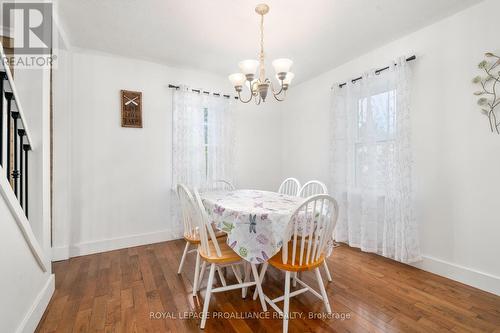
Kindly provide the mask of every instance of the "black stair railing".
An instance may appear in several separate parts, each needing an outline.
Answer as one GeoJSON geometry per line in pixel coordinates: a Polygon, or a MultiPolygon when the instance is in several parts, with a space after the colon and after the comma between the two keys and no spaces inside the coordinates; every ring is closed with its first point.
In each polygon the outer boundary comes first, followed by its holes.
{"type": "Polygon", "coordinates": [[[24,146],[24,137],[26,133],[24,129],[20,129],[19,128],[18,133],[20,139],[19,150],[19,159],[20,171],[19,176],[20,174],[19,181],[19,194],[18,198],[21,205],[23,208],[23,199],[24,199],[23,195],[25,191],[24,192],[23,183],[23,176],[25,171],[24,166],[23,160],[24,152],[23,148],[24,146]]]}
{"type": "Polygon", "coordinates": [[[30,141],[20,107],[15,94],[14,82],[12,82],[12,75],[10,75],[10,69],[4,65],[0,63],[0,166],[4,171],[0,176],[6,178],[25,213],[28,217],[28,202],[29,194],[28,181],[29,161],[28,157],[31,150],[30,141]]]}
{"type": "Polygon", "coordinates": [[[24,184],[26,190],[25,195],[24,203],[23,207],[26,215],[27,218],[28,216],[28,191],[27,193],[28,185],[28,158],[29,154],[27,153],[31,150],[31,146],[28,144],[24,144],[23,147],[25,157],[25,161],[24,184]]]}
{"type": "Polygon", "coordinates": [[[0,167],[3,167],[3,145],[4,141],[3,130],[4,127],[3,122],[4,124],[3,118],[4,100],[3,96],[4,86],[4,81],[7,77],[5,72],[3,71],[1,72],[0,73],[0,90],[2,97],[1,95],[0,102],[0,167]]]}

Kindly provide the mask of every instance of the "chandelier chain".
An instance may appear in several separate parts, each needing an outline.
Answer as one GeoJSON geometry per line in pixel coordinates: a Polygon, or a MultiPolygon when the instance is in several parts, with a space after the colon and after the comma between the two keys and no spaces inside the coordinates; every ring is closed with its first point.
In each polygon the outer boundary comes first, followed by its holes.
{"type": "Polygon", "coordinates": [[[261,37],[260,44],[261,48],[261,52],[263,55],[264,51],[264,15],[261,15],[261,25],[260,23],[261,37]]]}

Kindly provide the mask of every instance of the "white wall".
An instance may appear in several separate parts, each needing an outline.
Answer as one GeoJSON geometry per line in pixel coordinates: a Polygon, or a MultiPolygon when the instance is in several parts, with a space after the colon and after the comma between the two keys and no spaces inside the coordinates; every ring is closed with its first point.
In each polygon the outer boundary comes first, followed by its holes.
{"type": "Polygon", "coordinates": [[[334,82],[341,82],[357,76],[366,70],[388,64],[396,56],[416,54],[418,59],[414,64],[414,84],[412,105],[414,154],[421,245],[424,261],[418,266],[500,294],[500,246],[498,240],[500,233],[500,216],[498,208],[498,195],[500,187],[500,137],[490,133],[487,118],[481,115],[476,104],[476,98],[471,94],[477,89],[471,83],[471,79],[478,74],[477,65],[486,51],[500,51],[498,32],[500,28],[500,1],[490,0],[455,15],[375,50],[293,88],[282,109],[284,124],[282,140],[282,175],[292,175],[304,180],[315,178],[328,182],[328,153],[329,149],[328,130],[328,114],[330,107],[330,88],[334,82]]]}
{"type": "MultiPolygon", "coordinates": [[[[179,235],[180,222],[171,220],[170,212],[172,126],[172,91],[167,84],[187,84],[194,88],[200,87],[213,91],[232,92],[231,88],[226,78],[198,71],[173,68],[158,64],[83,50],[77,50],[68,55],[59,74],[55,74],[55,146],[54,259],[62,259],[71,256],[170,239],[179,235]],[[120,89],[143,91],[143,129],[124,128],[120,126],[120,89]]],[[[234,162],[236,171],[236,186],[275,189],[280,170],[279,151],[280,132],[278,112],[269,107],[256,109],[250,105],[238,105],[236,109],[236,157],[234,162]]]]}
{"type": "Polygon", "coordinates": [[[235,170],[236,186],[239,188],[247,188],[267,190],[273,191],[277,190],[282,180],[281,169],[281,113],[274,99],[260,105],[261,106],[239,104],[236,111],[236,136],[235,170]]]}
{"type": "MultiPolygon", "coordinates": [[[[54,290],[54,279],[50,272],[43,272],[36,261],[4,199],[0,195],[0,296],[0,332],[33,332],[40,320],[54,290]]],[[[51,264],[47,263],[49,268],[51,264]]]]}

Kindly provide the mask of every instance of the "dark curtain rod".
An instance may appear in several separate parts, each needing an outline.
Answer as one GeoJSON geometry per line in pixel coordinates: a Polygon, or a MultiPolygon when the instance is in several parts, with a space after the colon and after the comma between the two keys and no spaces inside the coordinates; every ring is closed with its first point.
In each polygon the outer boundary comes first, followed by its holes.
{"type": "MultiPolygon", "coordinates": [[[[381,72],[386,70],[390,68],[390,66],[386,66],[388,67],[381,68],[375,71],[375,75],[376,73],[377,75],[381,72]]],[[[414,55],[413,55],[406,59],[407,63],[408,62],[415,60],[416,60],[416,56],[414,55]]],[[[360,77],[355,78],[350,81],[353,83],[362,79],[361,75],[360,77]]],[[[337,85],[341,88],[347,84],[348,83],[344,83],[337,85]]]]}
{"type": "MultiPolygon", "coordinates": [[[[220,93],[211,93],[208,91],[203,91],[199,89],[191,89],[192,92],[201,93],[209,95],[212,94],[215,96],[223,97],[228,98],[228,99],[232,97],[229,95],[224,95],[226,94],[221,95],[220,93]]],[[[169,84],[168,88],[177,89],[181,88],[180,87],[175,85],[169,84]]],[[[233,98],[238,99],[238,97],[236,96],[233,98]]]]}

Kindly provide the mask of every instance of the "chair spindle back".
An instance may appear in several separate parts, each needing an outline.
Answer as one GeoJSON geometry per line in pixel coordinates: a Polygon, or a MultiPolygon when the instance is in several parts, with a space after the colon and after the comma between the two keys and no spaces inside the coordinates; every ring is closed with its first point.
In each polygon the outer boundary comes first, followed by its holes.
{"type": "Polygon", "coordinates": [[[196,220],[200,218],[194,209],[193,202],[193,197],[188,187],[183,184],[177,184],[177,194],[179,199],[181,210],[181,215],[184,226],[184,233],[185,237],[190,238],[196,238],[198,235],[198,223],[196,220]]]}
{"type": "Polygon", "coordinates": [[[278,190],[278,193],[293,196],[297,196],[301,186],[299,181],[295,178],[288,178],[283,181],[278,190]]]}
{"type": "Polygon", "coordinates": [[[200,218],[198,219],[199,227],[200,241],[201,251],[209,256],[216,255],[221,258],[222,254],[214,231],[209,221],[208,215],[203,204],[198,189],[193,189],[194,197],[194,205],[195,205],[200,218]],[[215,254],[211,253],[209,242],[211,241],[213,244],[216,252],[215,254]]]}
{"type": "Polygon", "coordinates": [[[329,195],[321,194],[310,197],[296,209],[289,222],[284,239],[287,243],[283,245],[282,256],[283,264],[302,265],[306,265],[316,262],[321,256],[325,254],[327,244],[330,239],[336,224],[338,215],[338,205],[335,199],[329,195]],[[289,242],[291,242],[291,263],[288,263],[289,257],[289,242]]]}
{"type": "Polygon", "coordinates": [[[311,180],[304,184],[300,190],[298,196],[306,198],[312,196],[312,195],[323,194],[328,194],[328,190],[325,184],[319,181],[315,180],[311,180]]]}
{"type": "Polygon", "coordinates": [[[213,184],[213,189],[215,190],[219,190],[232,191],[236,190],[235,186],[230,182],[225,180],[221,180],[215,180],[213,184]]]}

